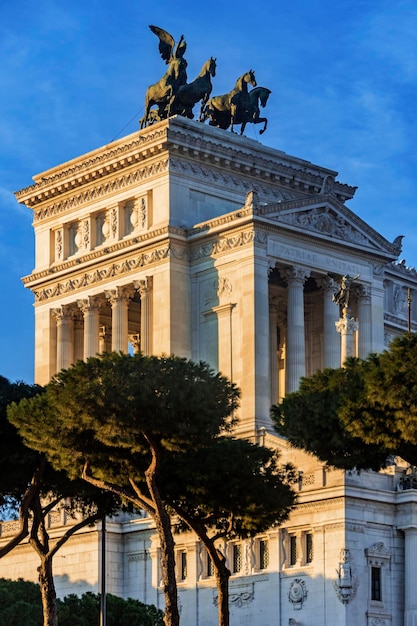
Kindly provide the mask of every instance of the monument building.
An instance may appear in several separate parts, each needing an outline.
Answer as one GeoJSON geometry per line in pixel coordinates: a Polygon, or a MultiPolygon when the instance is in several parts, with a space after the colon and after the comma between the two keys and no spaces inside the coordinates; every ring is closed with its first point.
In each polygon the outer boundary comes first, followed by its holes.
{"type": "MultiPolygon", "coordinates": [[[[383,472],[337,472],[277,437],[270,421],[270,406],[298,387],[300,379],[326,367],[340,367],[348,355],[361,357],[383,350],[395,336],[417,328],[417,272],[398,262],[402,238],[389,242],[348,207],[356,188],[338,180],[337,172],[218,128],[177,116],[162,120],[117,141],[35,176],[34,184],[16,193],[19,201],[33,211],[36,253],[35,270],[22,280],[35,297],[35,381],[45,385],[55,373],[77,361],[108,350],[177,355],[205,361],[236,383],[242,391],[237,435],[281,450],[282,461],[291,460],[299,471],[297,506],[286,523],[253,539],[231,542],[224,547],[232,574],[230,581],[231,624],[266,626],[314,626],[321,624],[344,626],[409,626],[417,624],[417,490],[402,488],[403,463],[398,459],[383,472]],[[344,315],[336,295],[343,279],[349,281],[349,315],[344,315]]],[[[157,535],[150,517],[117,517],[107,522],[107,591],[163,607],[157,535]]],[[[177,569],[181,623],[185,626],[210,626],[216,623],[216,586],[210,560],[194,534],[176,535],[177,569]]],[[[53,563],[59,595],[100,589],[100,527],[79,532],[60,550],[53,563]]],[[[0,561],[0,576],[36,579],[36,557],[24,543],[0,561]]],[[[59,511],[50,515],[51,532],[58,535],[69,521],[59,511]]],[[[0,542],[13,532],[13,522],[2,524],[0,542]]]]}

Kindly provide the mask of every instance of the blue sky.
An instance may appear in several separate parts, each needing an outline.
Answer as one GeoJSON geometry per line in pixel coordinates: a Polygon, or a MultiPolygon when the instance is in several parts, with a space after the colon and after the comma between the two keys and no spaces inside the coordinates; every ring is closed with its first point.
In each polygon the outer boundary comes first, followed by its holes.
{"type": "MultiPolygon", "coordinates": [[[[405,234],[402,256],[409,266],[417,267],[416,171],[417,120],[417,6],[415,1],[357,0],[294,0],[290,3],[279,0],[229,2],[177,3],[166,0],[154,2],[119,0],[1,0],[0,7],[0,265],[2,284],[0,307],[0,374],[14,380],[33,381],[33,298],[19,280],[32,271],[34,254],[30,210],[18,205],[12,192],[31,184],[33,175],[137,130],[147,86],[159,79],[165,69],[157,50],[158,41],[147,26],[152,23],[169,31],[177,41],[183,33],[187,42],[188,77],[192,81],[208,57],[217,56],[217,75],[213,82],[213,95],[229,91],[239,76],[253,67],[258,83],[273,90],[265,113],[269,119],[268,131],[261,138],[262,143],[338,171],[340,181],[360,187],[347,206],[390,241],[400,234],[405,234]]],[[[259,139],[255,126],[247,126],[247,137],[259,139]]]]}

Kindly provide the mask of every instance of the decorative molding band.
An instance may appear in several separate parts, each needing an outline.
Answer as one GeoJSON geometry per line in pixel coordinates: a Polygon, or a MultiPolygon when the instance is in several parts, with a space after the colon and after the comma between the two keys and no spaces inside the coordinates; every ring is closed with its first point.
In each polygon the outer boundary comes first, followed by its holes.
{"type": "MultiPolygon", "coordinates": [[[[75,195],[58,202],[34,211],[34,223],[66,212],[85,204],[95,201],[126,188],[132,187],[142,182],[147,179],[167,171],[168,169],[168,158],[165,157],[159,161],[127,173],[123,175],[90,188],[75,195]]],[[[32,206],[30,202],[26,201],[28,206],[32,206]]]]}
{"type": "Polygon", "coordinates": [[[267,235],[263,232],[252,230],[238,232],[230,237],[225,237],[198,247],[194,248],[191,253],[191,261],[195,261],[204,258],[216,256],[229,251],[252,244],[266,245],[267,241],[267,235]]]}
{"type": "Polygon", "coordinates": [[[263,199],[270,198],[272,202],[276,202],[284,200],[290,200],[298,198],[300,194],[279,189],[275,185],[269,184],[264,184],[260,181],[249,180],[247,176],[248,172],[245,171],[246,177],[241,175],[227,172],[226,169],[221,169],[189,162],[185,160],[170,157],[170,165],[169,169],[174,172],[178,172],[185,175],[192,175],[193,180],[198,180],[204,183],[220,184],[225,187],[246,193],[254,189],[263,199]]]}
{"type": "MultiPolygon", "coordinates": [[[[47,278],[49,279],[51,275],[74,268],[79,268],[80,264],[87,263],[103,257],[103,254],[108,255],[133,246],[171,235],[184,238],[185,234],[184,229],[171,226],[156,230],[125,240],[119,241],[111,245],[101,247],[81,256],[76,257],[38,272],[35,272],[23,278],[22,281],[26,287],[34,282],[47,278]]],[[[185,239],[183,246],[184,252],[180,254],[180,240],[177,240],[175,248],[176,249],[175,258],[185,258],[186,254],[185,250],[186,246],[185,239]]]]}
{"type": "MultiPolygon", "coordinates": [[[[26,195],[32,194],[43,189],[60,182],[67,178],[73,178],[78,175],[83,174],[104,165],[108,162],[112,162],[121,157],[126,157],[129,153],[136,152],[144,148],[150,144],[165,138],[166,134],[165,128],[153,130],[145,134],[135,133],[127,137],[128,141],[124,143],[115,142],[109,149],[100,150],[100,154],[91,153],[86,155],[86,159],[76,159],[68,163],[68,167],[56,168],[47,171],[35,178],[35,184],[29,186],[17,192],[16,196],[19,201],[26,195]]],[[[107,174],[107,169],[102,173],[107,174]]],[[[136,154],[135,157],[140,155],[136,154]]]]}
{"type": "Polygon", "coordinates": [[[104,282],[114,277],[125,275],[144,267],[155,264],[172,256],[173,246],[169,244],[162,247],[146,252],[132,258],[110,264],[104,267],[87,272],[79,276],[57,282],[50,286],[38,289],[33,289],[36,303],[42,302],[71,293],[75,293],[81,289],[104,282]]]}

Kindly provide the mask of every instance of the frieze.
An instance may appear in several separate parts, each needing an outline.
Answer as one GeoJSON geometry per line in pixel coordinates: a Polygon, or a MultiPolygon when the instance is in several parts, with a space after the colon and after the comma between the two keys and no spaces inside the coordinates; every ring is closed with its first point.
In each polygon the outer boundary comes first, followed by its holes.
{"type": "Polygon", "coordinates": [[[358,274],[364,279],[371,278],[370,273],[370,267],[356,263],[350,263],[337,257],[311,250],[307,248],[297,247],[277,241],[273,236],[269,236],[268,241],[267,252],[269,257],[274,257],[280,260],[286,260],[306,265],[309,267],[320,268],[328,272],[344,275],[350,275],[354,276],[358,274]]]}
{"type": "Polygon", "coordinates": [[[254,243],[264,245],[267,243],[267,234],[257,231],[251,230],[249,231],[243,231],[232,236],[223,238],[203,245],[193,249],[191,253],[191,260],[193,261],[208,257],[215,256],[228,251],[254,243]]]}
{"type": "Polygon", "coordinates": [[[232,188],[245,193],[254,190],[264,198],[269,198],[273,201],[278,201],[294,199],[298,197],[297,193],[279,190],[270,186],[260,184],[252,180],[228,173],[223,170],[211,168],[201,165],[174,158],[170,158],[170,170],[176,171],[180,171],[185,174],[192,174],[194,178],[199,178],[202,182],[220,183],[229,189],[232,188]]]}
{"type": "MultiPolygon", "coordinates": [[[[81,255],[66,261],[61,264],[52,266],[44,270],[30,274],[22,279],[22,281],[26,287],[31,283],[46,278],[50,278],[52,274],[56,273],[77,267],[82,263],[86,263],[103,257],[103,252],[110,254],[141,243],[144,243],[150,240],[159,238],[162,235],[168,236],[172,234],[174,235],[185,236],[184,229],[171,226],[167,228],[163,228],[139,235],[130,239],[119,241],[111,245],[106,246],[104,249],[101,247],[86,254],[81,255]]],[[[187,258],[185,242],[183,248],[178,240],[176,246],[172,246],[174,257],[180,259],[187,258]]]]}
{"type": "Polygon", "coordinates": [[[335,498],[324,499],[319,501],[311,501],[302,503],[298,503],[294,511],[293,515],[300,511],[319,511],[324,508],[337,507],[343,505],[345,501],[345,497],[337,497],[335,498]]]}
{"type": "Polygon", "coordinates": [[[143,167],[134,171],[118,177],[86,190],[66,199],[43,208],[34,211],[34,221],[35,223],[71,210],[85,204],[90,203],[111,194],[139,183],[148,178],[167,171],[168,167],[168,158],[165,158],[160,161],[143,167]]]}
{"type": "Polygon", "coordinates": [[[125,260],[119,263],[113,263],[105,267],[87,272],[75,278],[61,281],[49,287],[38,289],[33,289],[36,302],[43,302],[53,298],[78,291],[79,289],[99,283],[114,277],[129,273],[137,269],[153,264],[157,263],[171,256],[175,246],[167,245],[165,247],[150,251],[130,259],[125,260]]]}

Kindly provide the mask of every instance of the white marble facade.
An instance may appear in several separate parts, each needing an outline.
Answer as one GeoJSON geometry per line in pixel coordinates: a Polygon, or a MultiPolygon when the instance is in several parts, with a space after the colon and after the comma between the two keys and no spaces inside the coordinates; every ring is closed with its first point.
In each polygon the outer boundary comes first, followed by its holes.
{"type": "MultiPolygon", "coordinates": [[[[417,324],[417,272],[397,262],[401,247],[399,240],[390,243],[346,207],[356,189],[338,181],[336,172],[274,150],[254,141],[182,118],[171,118],[34,177],[34,184],[16,194],[20,202],[33,210],[36,245],[36,266],[23,282],[35,295],[36,383],[45,384],[53,374],[79,359],[110,349],[175,354],[206,361],[232,379],[242,389],[239,435],[282,449],[283,459],[291,459],[300,470],[299,505],[283,528],[268,531],[264,536],[226,546],[230,567],[232,624],[282,625],[395,626],[417,624],[417,595],[413,586],[417,547],[417,490],[400,490],[401,465],[392,465],[386,472],[361,474],[330,471],[311,457],[286,446],[273,433],[269,417],[270,405],[298,387],[299,378],[325,367],[340,367],[344,353],[343,332],[348,333],[352,353],[361,357],[384,348],[392,338],[417,324]],[[331,298],[343,274],[356,277],[352,285],[350,307],[355,323],[351,330],[336,329],[341,312],[331,298]]],[[[149,518],[109,521],[108,564],[108,591],[161,605],[158,545],[149,518]]],[[[208,626],[216,623],[215,584],[203,549],[191,534],[177,537],[179,596],[183,626],[208,626]]],[[[99,582],[99,532],[88,530],[76,536],[55,559],[55,577],[60,594],[98,588],[99,582]]],[[[36,559],[24,545],[0,562],[0,574],[36,579],[36,559]]],[[[50,522],[57,534],[65,520],[55,519],[50,522]]],[[[2,525],[0,538],[13,531],[10,526],[2,525]]]]}

